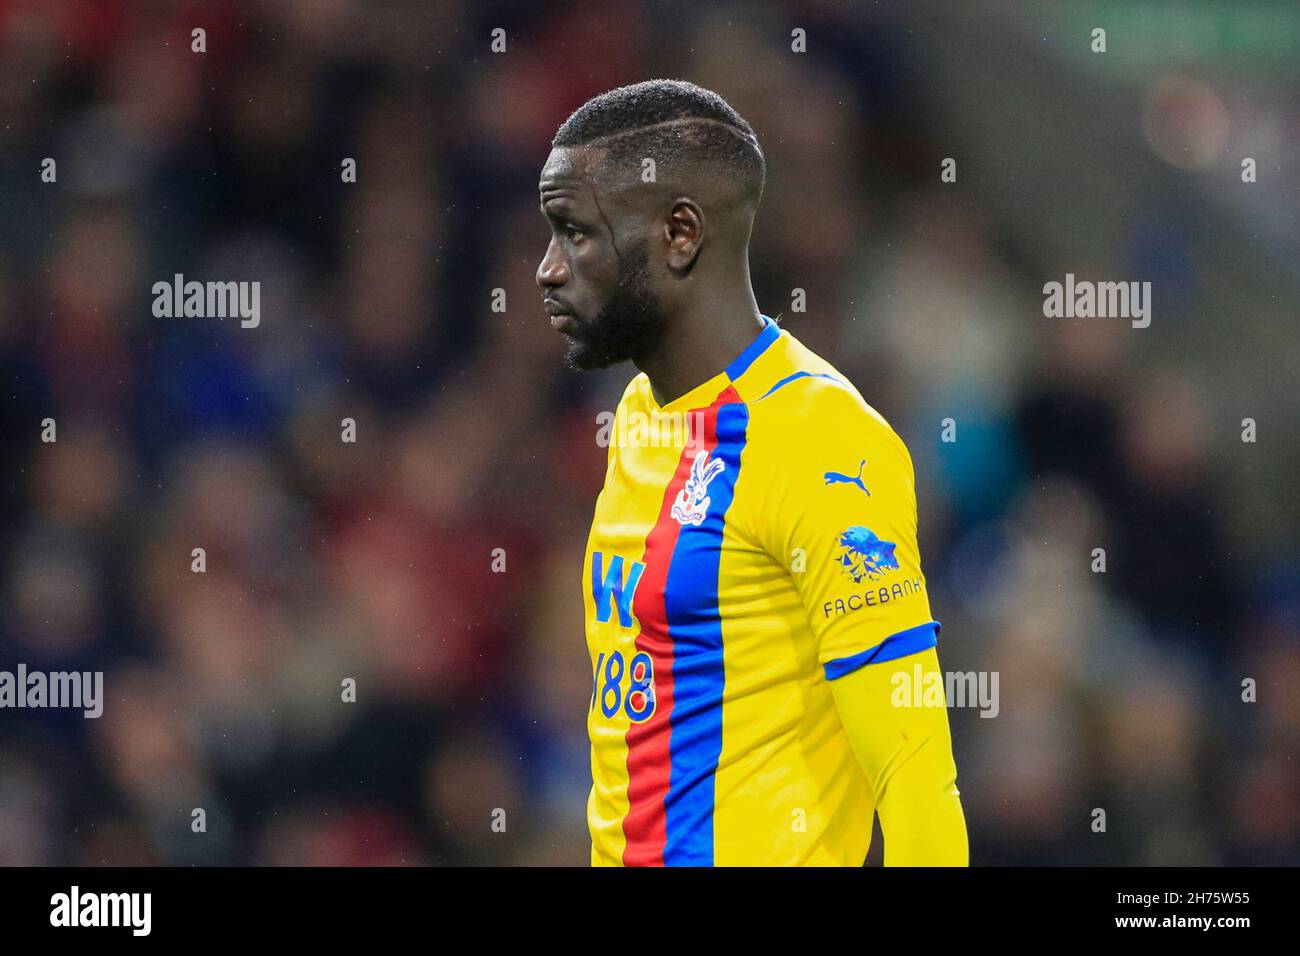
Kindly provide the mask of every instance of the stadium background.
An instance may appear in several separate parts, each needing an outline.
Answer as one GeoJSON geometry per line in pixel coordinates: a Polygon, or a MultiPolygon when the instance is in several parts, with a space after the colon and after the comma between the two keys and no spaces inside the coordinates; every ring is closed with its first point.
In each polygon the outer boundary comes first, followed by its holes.
{"type": "Polygon", "coordinates": [[[0,711],[0,864],[585,864],[586,712],[590,686],[578,586],[583,541],[604,464],[595,415],[614,406],[630,368],[583,378],[565,369],[533,279],[549,233],[537,209],[536,179],[556,126],[591,94],[660,75],[717,89],[756,127],[770,164],[750,260],[760,307],[845,371],[907,441],[917,465],[922,548],[947,669],[999,672],[1000,715],[952,711],[956,754],[975,863],[1300,863],[1300,588],[1297,379],[1300,7],[1262,3],[866,4],[160,2],[0,0],[0,667],[105,670],[105,714],[0,711]],[[1042,317],[1042,284],[1067,274],[1154,283],[1153,323],[1042,317]],[[150,286],[179,272],[191,279],[260,280],[262,323],[152,317],[150,286]],[[1108,53],[1089,51],[1093,26],[1108,28],[1108,53]],[[192,27],[207,28],[207,54],[189,52],[192,27]],[[942,158],[958,159],[958,183],[939,182],[942,158]],[[358,679],[358,703],[338,701],[345,676],[358,679]],[[1259,681],[1259,703],[1239,701],[1244,677],[1259,681]],[[355,446],[338,440],[344,416],[359,423],[355,446]],[[45,156],[58,159],[58,183],[39,182],[45,156]],[[207,548],[208,572],[189,572],[194,546],[207,548]],[[190,833],[193,807],[207,809],[208,833],[190,833]],[[57,419],[58,443],[39,442],[44,417],[57,419]],[[792,29],[807,30],[808,53],[790,52],[792,29]],[[1107,573],[1091,573],[1092,548],[1106,548],[1107,573]],[[1106,834],[1089,829],[1094,806],[1108,811],[1106,834]],[[1258,183],[1240,181],[1245,156],[1258,161],[1258,183]],[[505,548],[507,573],[490,573],[492,549],[505,548]],[[942,419],[957,421],[957,443],[940,442],[942,419]],[[506,30],[508,52],[489,52],[495,27],[506,30]],[[807,290],[807,312],[790,311],[792,289],[807,290]],[[1241,441],[1245,417],[1257,420],[1258,442],[1241,441]],[[494,808],[506,809],[506,833],[489,829],[494,808]],[[505,314],[490,311],[493,288],[507,294],[505,314]],[[360,181],[339,181],[349,155],[360,181]]]}

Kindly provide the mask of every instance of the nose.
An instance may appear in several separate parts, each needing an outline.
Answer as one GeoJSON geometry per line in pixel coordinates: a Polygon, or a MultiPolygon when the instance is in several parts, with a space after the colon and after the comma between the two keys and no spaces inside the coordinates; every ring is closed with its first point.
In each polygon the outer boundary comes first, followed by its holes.
{"type": "Polygon", "coordinates": [[[568,281],[569,275],[568,265],[563,255],[556,238],[552,237],[549,243],[545,254],[537,270],[535,278],[538,285],[544,292],[551,288],[562,285],[568,281]]]}

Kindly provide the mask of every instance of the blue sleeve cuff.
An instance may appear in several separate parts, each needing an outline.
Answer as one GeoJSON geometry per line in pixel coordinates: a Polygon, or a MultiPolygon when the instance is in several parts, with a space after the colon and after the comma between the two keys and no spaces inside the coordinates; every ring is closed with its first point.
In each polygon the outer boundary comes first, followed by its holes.
{"type": "Polygon", "coordinates": [[[896,633],[873,647],[852,656],[833,660],[824,664],[825,675],[828,680],[840,678],[866,665],[889,661],[937,646],[937,633],[941,627],[940,622],[934,620],[896,633]]]}

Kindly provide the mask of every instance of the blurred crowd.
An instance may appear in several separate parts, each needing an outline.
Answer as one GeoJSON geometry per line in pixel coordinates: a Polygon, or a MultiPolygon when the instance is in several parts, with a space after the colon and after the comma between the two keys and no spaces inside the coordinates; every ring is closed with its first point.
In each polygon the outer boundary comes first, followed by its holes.
{"type": "MultiPolygon", "coordinates": [[[[1216,356],[1192,342],[1143,348],[1127,321],[1043,319],[1040,285],[1064,272],[1017,244],[999,210],[937,179],[944,132],[926,109],[906,20],[855,15],[830,4],[673,8],[671,21],[649,4],[412,3],[0,0],[0,669],[104,670],[105,713],[0,710],[0,864],[586,864],[590,669],[584,646],[580,570],[588,523],[605,468],[596,415],[614,407],[631,367],[581,377],[567,370],[533,278],[550,232],[537,210],[536,180],[556,127],[589,96],[641,78],[680,76],[719,91],[753,124],[768,155],[769,181],[750,255],[759,307],[845,372],[906,440],[916,462],[922,549],[946,670],[999,672],[999,716],[954,709],[951,724],[976,864],[1300,864],[1300,553],[1244,534],[1233,470],[1251,467],[1237,416],[1201,385],[1196,369],[1216,356]],[[174,276],[261,281],[261,321],[153,317],[151,286],[174,276]],[[789,53],[791,22],[816,33],[816,56],[789,53]],[[489,51],[494,27],[506,29],[506,52],[489,51]],[[790,310],[792,288],[806,290],[807,312],[790,310]],[[44,158],[57,160],[57,182],[40,181],[44,158]],[[191,52],[191,30],[202,26],[207,52],[191,52]],[[356,159],[357,182],[342,181],[343,158],[356,159]],[[56,421],[57,442],[40,440],[44,419],[56,421]],[[356,680],[356,702],[340,700],[344,679],[356,680]],[[356,442],[341,441],[343,419],[356,421],[356,442]]],[[[1300,500],[1280,481],[1270,511],[1294,527],[1300,500]]]]}

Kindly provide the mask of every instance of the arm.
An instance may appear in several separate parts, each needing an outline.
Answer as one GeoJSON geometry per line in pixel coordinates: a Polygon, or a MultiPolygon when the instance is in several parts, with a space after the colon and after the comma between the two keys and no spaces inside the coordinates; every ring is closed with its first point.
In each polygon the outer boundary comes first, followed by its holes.
{"type": "Polygon", "coordinates": [[[921,665],[923,675],[939,673],[936,645],[939,623],[932,616],[918,545],[915,476],[909,452],[897,434],[851,387],[805,376],[761,400],[765,413],[751,418],[751,466],[759,472],[768,516],[757,532],[764,548],[782,562],[799,592],[844,731],[874,790],[885,841],[885,865],[967,865],[967,836],[958,793],[946,707],[894,707],[895,675],[921,665]],[[862,484],[843,480],[857,472],[862,484]]]}
{"type": "Polygon", "coordinates": [[[845,731],[874,791],[885,844],[885,866],[968,866],[969,860],[967,833],[958,790],[946,706],[896,706],[889,702],[897,690],[894,675],[901,671],[911,680],[915,664],[920,663],[923,675],[941,673],[933,646],[916,654],[881,663],[867,665],[829,682],[845,731]]]}

